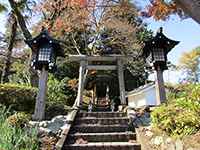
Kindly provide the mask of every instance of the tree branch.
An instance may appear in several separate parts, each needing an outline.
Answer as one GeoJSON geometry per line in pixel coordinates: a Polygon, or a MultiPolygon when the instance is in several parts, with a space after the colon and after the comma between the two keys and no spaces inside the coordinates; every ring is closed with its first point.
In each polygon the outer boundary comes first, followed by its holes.
{"type": "Polygon", "coordinates": [[[25,20],[23,16],[19,10],[15,2],[13,1],[15,0],[8,0],[10,4],[11,7],[15,13],[15,14],[17,17],[18,22],[25,38],[27,40],[33,39],[32,38],[32,36],[27,27],[26,24],[25,20]]]}

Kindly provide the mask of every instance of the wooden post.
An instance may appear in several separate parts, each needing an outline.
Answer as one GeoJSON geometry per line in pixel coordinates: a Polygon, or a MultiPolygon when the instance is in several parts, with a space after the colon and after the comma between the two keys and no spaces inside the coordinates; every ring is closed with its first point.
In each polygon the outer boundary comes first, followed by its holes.
{"type": "Polygon", "coordinates": [[[106,101],[107,101],[111,100],[109,98],[109,86],[107,84],[106,91],[106,101]]]}
{"type": "Polygon", "coordinates": [[[96,92],[97,92],[96,88],[96,84],[95,83],[94,90],[94,104],[97,104],[97,97],[96,92]]]}
{"type": "Polygon", "coordinates": [[[156,82],[155,80],[156,84],[156,91],[157,105],[159,105],[165,101],[166,101],[166,95],[164,83],[163,76],[163,69],[162,71],[159,65],[156,69],[156,73],[155,71],[156,77],[156,82]]]}
{"type": "Polygon", "coordinates": [[[121,105],[126,105],[125,92],[124,76],[123,65],[123,63],[121,59],[120,58],[117,62],[118,66],[118,77],[119,83],[120,97],[121,105]]]}
{"type": "Polygon", "coordinates": [[[76,105],[78,106],[76,107],[80,107],[81,103],[82,105],[83,94],[84,82],[83,84],[84,79],[84,75],[86,66],[85,67],[86,63],[85,61],[81,61],[80,63],[79,74],[79,78],[78,93],[77,98],[78,100],[76,105]]]}
{"type": "Polygon", "coordinates": [[[94,89],[92,89],[91,93],[92,91],[92,104],[95,104],[95,98],[94,89]]]}
{"type": "Polygon", "coordinates": [[[38,94],[36,99],[35,112],[34,110],[33,120],[38,120],[40,121],[44,119],[45,115],[45,102],[46,98],[47,84],[48,74],[48,70],[47,72],[43,66],[43,68],[41,72],[40,71],[39,85],[39,89],[38,94]]]}

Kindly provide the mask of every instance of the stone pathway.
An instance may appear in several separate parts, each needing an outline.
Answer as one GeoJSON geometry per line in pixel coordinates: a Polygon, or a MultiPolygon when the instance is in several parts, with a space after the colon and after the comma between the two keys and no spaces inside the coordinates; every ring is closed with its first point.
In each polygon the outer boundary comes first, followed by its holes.
{"type": "Polygon", "coordinates": [[[116,112],[79,112],[72,127],[64,145],[63,150],[141,150],[141,145],[136,142],[136,133],[132,132],[133,131],[128,131],[128,119],[126,113],[116,112]]]}

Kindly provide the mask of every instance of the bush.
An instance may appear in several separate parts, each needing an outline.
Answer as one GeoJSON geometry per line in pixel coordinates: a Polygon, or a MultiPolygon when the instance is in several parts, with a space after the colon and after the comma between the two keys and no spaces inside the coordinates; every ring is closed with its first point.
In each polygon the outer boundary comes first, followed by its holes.
{"type": "Polygon", "coordinates": [[[74,104],[74,101],[76,97],[76,91],[75,91],[68,86],[68,82],[69,78],[66,78],[60,81],[59,81],[52,76],[50,76],[48,82],[48,104],[51,105],[59,104],[71,106],[74,104]]]}
{"type": "Polygon", "coordinates": [[[60,115],[66,115],[69,111],[70,107],[62,104],[49,104],[47,103],[45,114],[45,119],[50,120],[54,117],[60,115]]]}
{"type": "Polygon", "coordinates": [[[7,120],[8,124],[14,127],[22,128],[28,123],[31,118],[31,116],[23,112],[19,112],[17,113],[16,113],[8,117],[7,120]]]}
{"type": "Polygon", "coordinates": [[[64,78],[64,79],[60,81],[55,78],[51,75],[50,74],[48,81],[48,90],[47,95],[46,110],[45,114],[46,118],[44,119],[50,119],[58,115],[66,115],[68,111],[69,107],[73,105],[76,97],[76,90],[74,90],[68,86],[68,82],[69,78],[64,78]]]}
{"type": "Polygon", "coordinates": [[[30,87],[26,86],[10,84],[0,84],[0,104],[2,104],[8,107],[11,106],[12,108],[13,109],[17,111],[23,111],[32,113],[34,109],[36,96],[37,96],[37,89],[35,88],[30,87]]]}
{"type": "Polygon", "coordinates": [[[192,134],[196,133],[200,128],[200,85],[189,85],[183,87],[182,93],[180,92],[178,97],[174,99],[170,99],[168,103],[162,105],[154,110],[151,115],[153,126],[166,132],[168,135],[177,137],[181,137],[192,134]]]}
{"type": "Polygon", "coordinates": [[[8,122],[6,120],[7,118],[10,114],[9,110],[7,110],[5,106],[0,106],[0,149],[7,150],[12,150],[10,149],[17,150],[38,150],[39,148],[39,142],[37,138],[37,133],[35,129],[31,129],[19,128],[15,126],[10,126],[8,122]]]}
{"type": "MultiPolygon", "coordinates": [[[[68,78],[62,79],[64,80],[59,81],[56,79],[51,75],[50,74],[48,81],[47,99],[46,102],[46,116],[48,116],[48,119],[57,115],[64,114],[66,114],[68,110],[64,108],[66,108],[66,106],[72,106],[74,103],[76,96],[76,89],[73,89],[68,86],[68,78]]],[[[12,107],[12,110],[25,112],[28,113],[33,114],[34,110],[37,93],[37,89],[27,86],[11,84],[0,84],[0,104],[2,104],[8,107],[12,107]]]]}

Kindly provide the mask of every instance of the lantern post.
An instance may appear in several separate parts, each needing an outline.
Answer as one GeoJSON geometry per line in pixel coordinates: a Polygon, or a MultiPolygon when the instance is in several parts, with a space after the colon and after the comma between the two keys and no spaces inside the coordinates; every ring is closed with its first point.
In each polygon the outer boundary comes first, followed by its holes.
{"type": "Polygon", "coordinates": [[[161,27],[158,31],[156,35],[151,39],[145,42],[145,45],[143,49],[143,55],[148,65],[148,67],[153,67],[154,71],[155,69],[155,74],[156,78],[155,81],[156,89],[157,105],[159,105],[164,102],[166,101],[166,95],[163,77],[163,72],[168,69],[167,64],[167,55],[179,42],[180,41],[175,41],[168,38],[163,34],[163,28],[161,27]]]}
{"type": "Polygon", "coordinates": [[[39,89],[36,100],[35,109],[33,117],[33,120],[43,120],[45,116],[45,104],[47,88],[48,72],[55,72],[56,68],[56,59],[59,55],[60,56],[64,57],[64,52],[60,45],[58,41],[54,39],[49,35],[48,31],[43,29],[39,35],[32,39],[27,41],[26,42],[32,50],[36,52],[36,54],[33,58],[31,65],[34,69],[39,70],[39,89]]]}

